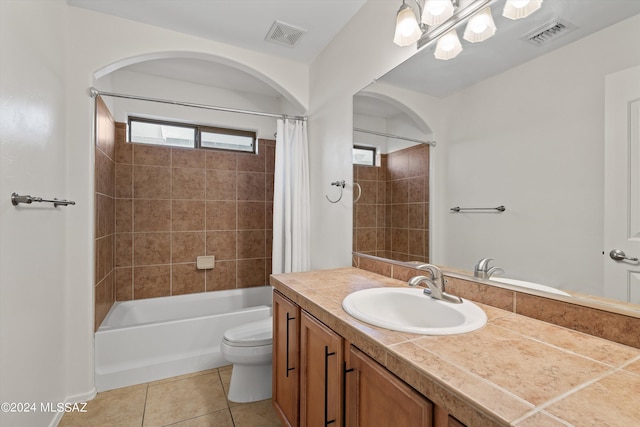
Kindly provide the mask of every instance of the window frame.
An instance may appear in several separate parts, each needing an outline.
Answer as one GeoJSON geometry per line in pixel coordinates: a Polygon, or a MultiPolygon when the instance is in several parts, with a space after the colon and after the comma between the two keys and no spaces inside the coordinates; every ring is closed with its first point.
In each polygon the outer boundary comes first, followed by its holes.
{"type": "Polygon", "coordinates": [[[257,154],[258,146],[258,141],[257,132],[248,130],[226,128],[214,126],[188,123],[135,116],[128,116],[127,125],[127,141],[134,144],[151,145],[166,147],[176,148],[216,150],[230,152],[257,154]],[[137,122],[178,127],[193,129],[194,133],[194,144],[192,147],[167,144],[157,144],[131,141],[131,122],[137,122]],[[215,147],[210,147],[202,146],[201,141],[201,136],[202,132],[216,133],[226,135],[251,137],[253,142],[251,151],[245,150],[238,150],[229,148],[215,147]]]}
{"type": "Polygon", "coordinates": [[[376,161],[377,154],[377,150],[376,147],[372,146],[366,146],[357,144],[353,144],[353,149],[356,149],[370,151],[373,153],[372,160],[372,164],[362,164],[358,163],[355,165],[366,166],[377,166],[376,161]]]}

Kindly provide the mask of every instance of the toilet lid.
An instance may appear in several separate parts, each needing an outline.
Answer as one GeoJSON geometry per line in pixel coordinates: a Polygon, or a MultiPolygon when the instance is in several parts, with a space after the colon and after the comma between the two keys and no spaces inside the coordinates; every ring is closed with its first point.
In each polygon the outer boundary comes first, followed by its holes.
{"type": "Polygon", "coordinates": [[[265,319],[244,324],[227,330],[224,334],[224,339],[229,345],[236,346],[257,346],[268,345],[272,343],[273,329],[272,323],[273,321],[271,317],[265,319]]]}

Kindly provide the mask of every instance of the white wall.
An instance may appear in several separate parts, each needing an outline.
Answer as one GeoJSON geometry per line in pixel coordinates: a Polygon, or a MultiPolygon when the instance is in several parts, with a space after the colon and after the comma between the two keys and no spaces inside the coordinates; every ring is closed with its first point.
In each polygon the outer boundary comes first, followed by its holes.
{"type": "MultiPolygon", "coordinates": [[[[45,210],[36,207],[14,209],[7,200],[0,204],[1,320],[0,401],[47,401],[86,400],[94,394],[93,303],[94,250],[93,191],[94,174],[93,143],[93,101],[87,93],[97,78],[137,60],[179,56],[220,61],[258,76],[281,92],[290,104],[306,109],[308,102],[308,66],[255,52],[68,6],[63,0],[1,0],[1,52],[2,124],[0,194],[8,198],[12,191],[75,199],[77,206],[45,210]]],[[[2,425],[25,426],[55,424],[57,415],[40,413],[20,416],[2,415],[2,425]]],[[[115,82],[100,81],[108,86],[115,82]]]]}
{"type": "Polygon", "coordinates": [[[65,98],[66,28],[66,4],[62,1],[35,2],[2,0],[0,4],[0,315],[0,402],[32,402],[37,404],[35,412],[25,414],[0,412],[0,426],[45,426],[63,415],[40,412],[40,402],[64,402],[67,396],[65,360],[67,342],[72,338],[65,332],[65,317],[69,307],[66,297],[68,278],[65,272],[66,221],[75,206],[54,208],[51,204],[20,205],[14,208],[9,201],[12,192],[48,198],[74,198],[65,185],[65,155],[66,125],[65,98]]]}
{"type": "MultiPolygon", "coordinates": [[[[280,113],[280,100],[276,97],[247,93],[191,83],[129,71],[120,70],[108,75],[113,77],[113,91],[117,93],[133,94],[145,97],[177,100],[200,104],[206,104],[245,110],[280,113]]],[[[276,119],[267,117],[238,114],[149,102],[118,98],[113,98],[114,107],[112,112],[116,121],[127,123],[128,115],[161,118],[214,126],[256,131],[259,138],[273,139],[276,131],[276,119]]]]}
{"type": "Polygon", "coordinates": [[[392,42],[398,3],[384,0],[369,0],[342,31],[316,59],[311,65],[310,80],[309,141],[311,210],[312,214],[311,253],[311,268],[316,269],[329,268],[351,265],[352,231],[352,212],[353,170],[352,166],[353,122],[352,99],[353,95],[416,52],[414,47],[399,48],[392,42]],[[347,180],[347,186],[342,201],[336,204],[329,203],[324,196],[331,191],[330,181],[347,180]]]}
{"type": "Polygon", "coordinates": [[[603,295],[603,200],[604,84],[606,75],[639,64],[640,15],[445,98],[442,104],[445,114],[442,129],[445,138],[441,146],[446,152],[443,174],[444,196],[438,206],[443,212],[444,250],[435,262],[470,270],[481,257],[491,257],[506,271],[505,277],[520,278],[562,288],[603,295]],[[502,214],[447,214],[448,208],[455,206],[482,207],[504,205],[508,209],[502,214]]]}

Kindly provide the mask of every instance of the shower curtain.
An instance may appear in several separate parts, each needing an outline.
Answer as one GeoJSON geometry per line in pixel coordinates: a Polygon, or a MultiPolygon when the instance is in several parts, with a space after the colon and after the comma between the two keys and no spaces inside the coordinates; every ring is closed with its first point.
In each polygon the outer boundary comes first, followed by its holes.
{"type": "Polygon", "coordinates": [[[274,188],[272,271],[275,274],[310,270],[310,220],[308,142],[306,121],[289,119],[278,119],[277,126],[274,188]]]}

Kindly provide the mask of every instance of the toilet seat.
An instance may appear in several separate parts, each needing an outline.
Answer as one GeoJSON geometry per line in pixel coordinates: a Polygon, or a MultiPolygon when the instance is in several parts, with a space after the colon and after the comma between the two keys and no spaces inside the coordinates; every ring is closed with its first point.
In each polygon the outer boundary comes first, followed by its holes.
{"type": "Polygon", "coordinates": [[[228,345],[234,347],[252,347],[263,346],[272,344],[273,330],[272,318],[270,317],[265,319],[248,323],[243,325],[226,330],[223,337],[223,342],[228,345]]]}

